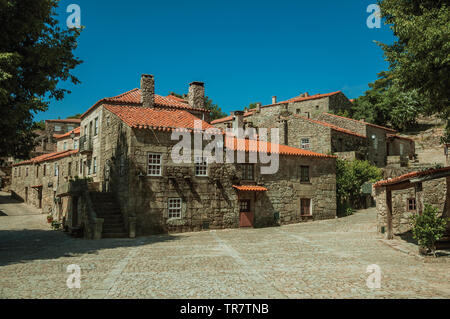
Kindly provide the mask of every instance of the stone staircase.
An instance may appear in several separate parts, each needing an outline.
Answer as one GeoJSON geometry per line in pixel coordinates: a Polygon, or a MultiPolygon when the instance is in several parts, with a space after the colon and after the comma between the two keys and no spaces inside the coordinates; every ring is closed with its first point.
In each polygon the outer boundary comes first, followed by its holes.
{"type": "Polygon", "coordinates": [[[102,238],[127,238],[128,234],[126,230],[122,214],[120,210],[120,207],[113,193],[91,192],[90,191],[90,195],[93,206],[98,218],[103,218],[104,220],[102,232],[102,238]]]}

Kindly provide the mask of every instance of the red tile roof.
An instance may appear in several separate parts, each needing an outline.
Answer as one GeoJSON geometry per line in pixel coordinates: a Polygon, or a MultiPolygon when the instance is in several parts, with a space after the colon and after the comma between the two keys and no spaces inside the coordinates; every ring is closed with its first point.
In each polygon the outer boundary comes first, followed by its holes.
{"type": "MultiPolygon", "coordinates": [[[[106,103],[113,104],[118,103],[122,105],[135,106],[142,106],[141,97],[141,90],[137,88],[126,92],[116,96],[102,99],[97,102],[80,117],[83,118],[92,111],[99,105],[106,103]]],[[[188,102],[174,96],[168,95],[170,96],[165,97],[155,94],[155,106],[179,109],[183,109],[202,112],[208,113],[210,111],[202,108],[194,108],[189,105],[188,102]]]]}
{"type": "Polygon", "coordinates": [[[73,123],[78,124],[82,121],[79,119],[57,119],[55,120],[45,120],[45,122],[49,122],[64,123],[73,123]]]}
{"type": "Polygon", "coordinates": [[[254,186],[250,185],[248,186],[244,185],[240,186],[233,185],[232,187],[238,190],[243,191],[248,191],[263,192],[268,191],[268,189],[264,187],[260,186],[254,186]]]}
{"type": "Polygon", "coordinates": [[[67,151],[63,151],[46,154],[35,157],[29,160],[23,161],[19,163],[12,165],[15,166],[28,165],[33,164],[37,164],[43,162],[62,158],[70,156],[75,154],[78,153],[78,150],[65,150],[67,151]]]}
{"type": "MultiPolygon", "coordinates": [[[[226,117],[218,119],[217,119],[211,122],[211,124],[216,124],[225,122],[233,120],[233,115],[231,115],[226,117]]],[[[244,113],[244,117],[247,117],[253,115],[254,110],[252,110],[244,113]]]]}
{"type": "Polygon", "coordinates": [[[323,113],[323,114],[331,116],[348,120],[363,124],[368,125],[374,127],[380,128],[390,132],[396,133],[397,132],[393,129],[370,123],[354,119],[341,116],[329,113],[323,113]]]}
{"type": "Polygon", "coordinates": [[[80,131],[81,131],[80,127],[77,127],[77,128],[68,132],[64,134],[54,134],[53,137],[57,139],[61,139],[63,138],[70,137],[70,136],[73,132],[76,135],[80,135],[80,131]]]}
{"type": "Polygon", "coordinates": [[[341,132],[347,134],[353,135],[365,139],[366,137],[355,132],[345,129],[329,123],[311,119],[295,114],[293,115],[296,117],[301,118],[308,121],[324,126],[329,127],[333,130],[341,132]]]}
{"type": "Polygon", "coordinates": [[[385,180],[380,181],[374,184],[374,187],[378,187],[390,185],[395,184],[417,177],[421,177],[429,175],[436,173],[446,172],[449,171],[450,173],[450,166],[438,169],[431,169],[423,171],[417,171],[409,173],[393,178],[385,180]]]}
{"type": "Polygon", "coordinates": [[[247,139],[237,138],[227,135],[225,139],[225,147],[232,150],[236,151],[255,152],[264,152],[277,154],[284,155],[288,155],[310,157],[337,158],[337,156],[318,153],[307,150],[296,148],[289,146],[272,143],[258,140],[251,140],[247,139]]]}
{"type": "Polygon", "coordinates": [[[125,105],[113,105],[105,104],[104,108],[116,115],[129,126],[133,128],[148,129],[148,128],[167,131],[177,129],[186,129],[190,130],[194,129],[194,121],[200,121],[202,125],[202,129],[214,129],[214,127],[206,122],[196,117],[190,113],[184,110],[174,109],[147,108],[139,107],[132,107],[125,105]]]}
{"type": "Polygon", "coordinates": [[[343,92],[339,91],[337,91],[335,92],[323,94],[317,94],[305,97],[300,96],[296,97],[290,99],[285,101],[279,102],[272,105],[281,104],[297,102],[300,102],[310,100],[319,99],[335,95],[343,92]]]}

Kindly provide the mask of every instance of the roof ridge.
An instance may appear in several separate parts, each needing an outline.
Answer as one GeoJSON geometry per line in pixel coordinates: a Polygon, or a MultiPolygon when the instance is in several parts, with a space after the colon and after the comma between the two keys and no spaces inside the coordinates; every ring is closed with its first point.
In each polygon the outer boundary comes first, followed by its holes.
{"type": "Polygon", "coordinates": [[[317,124],[325,126],[335,130],[338,131],[348,134],[354,135],[362,138],[366,138],[366,136],[364,136],[348,129],[343,128],[333,124],[318,120],[304,117],[297,114],[292,114],[295,116],[299,118],[301,118],[317,124]]]}
{"type": "Polygon", "coordinates": [[[346,117],[330,113],[324,112],[321,114],[330,115],[336,117],[345,119],[354,121],[359,123],[368,125],[380,128],[393,132],[397,133],[397,131],[393,129],[383,126],[367,122],[346,117]]]}

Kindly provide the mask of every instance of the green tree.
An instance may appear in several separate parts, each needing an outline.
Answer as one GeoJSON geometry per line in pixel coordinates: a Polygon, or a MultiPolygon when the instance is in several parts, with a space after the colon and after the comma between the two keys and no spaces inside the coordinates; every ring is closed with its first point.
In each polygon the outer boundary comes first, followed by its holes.
{"type": "Polygon", "coordinates": [[[34,122],[34,129],[36,129],[44,131],[45,129],[45,122],[46,121],[42,120],[38,122],[34,122]]]}
{"type": "Polygon", "coordinates": [[[406,90],[400,87],[399,81],[393,77],[392,72],[380,72],[379,79],[374,82],[369,84],[370,89],[362,96],[355,100],[352,106],[352,117],[358,119],[364,119],[371,123],[386,126],[391,126],[396,129],[403,131],[414,127],[417,123],[417,118],[423,111],[427,104],[427,100],[420,95],[417,90],[406,90]]]}
{"type": "Polygon", "coordinates": [[[425,204],[425,209],[421,215],[415,214],[411,216],[411,221],[413,237],[418,240],[419,246],[426,248],[430,253],[431,251],[436,258],[436,249],[435,244],[438,240],[442,238],[446,230],[448,219],[444,217],[438,217],[438,209],[428,204],[425,204]]]}
{"type": "Polygon", "coordinates": [[[450,9],[448,1],[442,0],[379,0],[382,15],[398,40],[391,45],[379,43],[384,51],[386,59],[390,64],[390,69],[399,81],[400,86],[406,90],[415,90],[428,101],[423,111],[428,115],[437,114],[447,121],[447,127],[450,127],[450,41],[450,9]]]}
{"type": "Polygon", "coordinates": [[[340,215],[345,214],[347,210],[355,205],[361,199],[362,193],[362,185],[368,182],[376,182],[382,178],[382,170],[372,165],[367,161],[355,160],[349,161],[338,158],[336,164],[336,174],[337,196],[338,214],[340,215]]]}
{"type": "Polygon", "coordinates": [[[210,115],[211,121],[221,118],[228,116],[226,115],[228,114],[224,113],[218,105],[213,103],[213,101],[208,97],[206,97],[205,100],[205,109],[209,110],[210,111],[210,115]]]}
{"type": "Polygon", "coordinates": [[[34,145],[33,122],[33,116],[36,112],[45,111],[51,99],[61,100],[68,91],[58,87],[59,81],[70,81],[75,84],[79,83],[78,79],[69,72],[82,62],[74,56],[73,52],[77,45],[77,39],[80,33],[80,29],[69,29],[63,30],[58,26],[58,22],[55,18],[58,0],[0,0],[0,24],[3,28],[0,37],[0,156],[14,156],[18,158],[27,158],[34,145]]]}

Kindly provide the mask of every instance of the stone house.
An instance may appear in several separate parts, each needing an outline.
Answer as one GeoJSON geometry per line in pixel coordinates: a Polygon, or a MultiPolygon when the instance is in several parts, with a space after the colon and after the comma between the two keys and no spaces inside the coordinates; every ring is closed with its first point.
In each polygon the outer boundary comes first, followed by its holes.
{"type": "Polygon", "coordinates": [[[56,196],[59,186],[67,182],[71,176],[76,175],[76,164],[77,150],[68,150],[42,155],[13,165],[12,172],[12,181],[11,188],[12,196],[22,200],[26,203],[41,209],[43,213],[54,213],[59,217],[63,217],[63,204],[67,206],[67,203],[59,202],[57,206],[55,205],[56,201],[56,196]]]}
{"type": "Polygon", "coordinates": [[[211,122],[214,126],[222,129],[234,127],[236,122],[242,122],[243,127],[264,128],[276,127],[280,129],[280,143],[295,147],[310,147],[314,151],[326,153],[334,153],[341,157],[348,159],[365,159],[379,167],[384,167],[394,161],[397,166],[402,164],[415,157],[415,146],[413,140],[396,135],[396,131],[389,128],[332,114],[349,110],[352,104],[341,91],[331,93],[314,95],[310,96],[306,93],[294,98],[281,102],[276,103],[276,97],[273,97],[273,103],[262,107],[259,102],[255,109],[234,112],[229,116],[211,122]]]}
{"type": "Polygon", "coordinates": [[[77,150],[79,147],[79,143],[81,127],[77,127],[77,128],[66,133],[61,135],[57,135],[55,138],[56,142],[56,150],[57,152],[69,150],[77,150]]]}
{"type": "MultiPolygon", "coordinates": [[[[42,190],[41,198],[47,198],[40,203],[46,213],[49,209],[66,218],[68,228],[76,229],[81,226],[94,238],[131,236],[174,231],[193,231],[211,228],[244,227],[255,227],[331,218],[336,218],[336,201],[335,156],[268,142],[231,135],[215,128],[208,123],[210,113],[203,108],[204,86],[200,81],[191,83],[187,100],[171,96],[164,97],[154,94],[154,78],[145,74],[141,79],[141,89],[136,89],[112,98],[102,99],[82,115],[78,150],[61,151],[47,157],[36,158],[16,165],[16,173],[13,178],[13,189],[16,195],[35,205],[39,203],[39,195],[31,194],[30,188],[42,190]],[[196,141],[199,136],[211,135],[223,137],[222,148],[225,154],[214,155],[223,160],[215,162],[205,155],[196,156],[196,141]],[[186,153],[190,160],[186,162],[175,161],[172,152],[179,141],[172,134],[188,133],[192,145],[186,153]],[[279,167],[273,174],[262,174],[263,168],[269,165],[259,157],[268,154],[275,157],[279,167]],[[48,177],[35,172],[37,166],[54,168],[57,172],[48,177]],[[84,178],[89,178],[88,187],[81,190],[75,187],[84,178]],[[244,162],[229,161],[228,151],[233,152],[233,158],[245,158],[244,162]],[[257,161],[251,160],[256,153],[257,161]]],[[[201,148],[207,147],[209,141],[203,137],[200,141],[201,148]]]]}
{"type": "MultiPolygon", "coordinates": [[[[378,182],[373,186],[376,201],[377,211],[377,225],[378,231],[390,239],[394,237],[407,233],[411,228],[409,221],[411,215],[417,213],[421,214],[426,204],[429,204],[437,208],[445,216],[450,217],[450,166],[443,168],[412,172],[378,182]]],[[[447,237],[450,237],[450,221],[448,225],[447,237]]]]}

